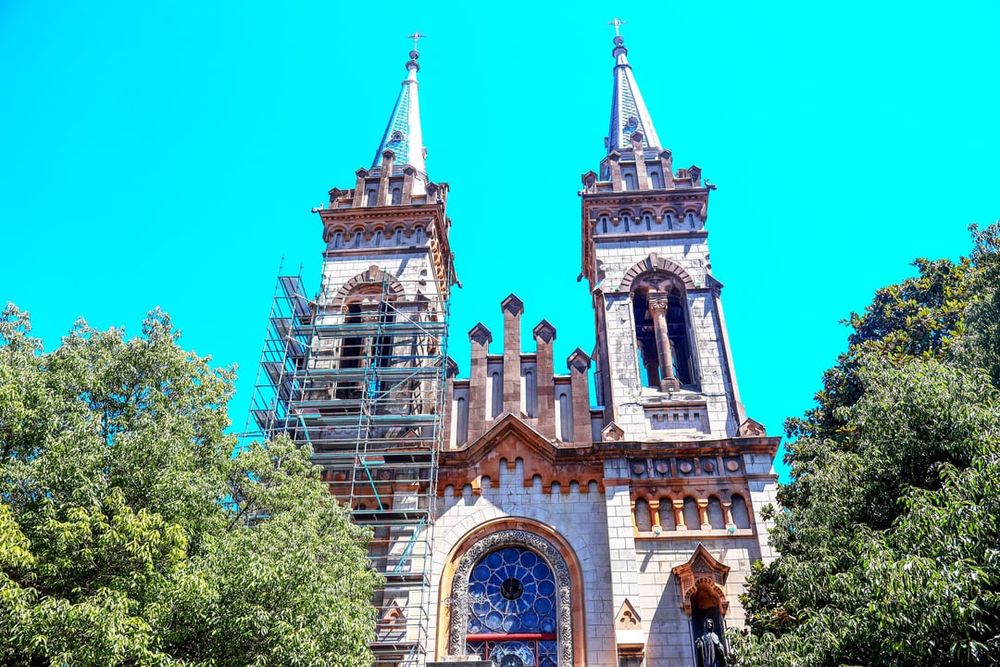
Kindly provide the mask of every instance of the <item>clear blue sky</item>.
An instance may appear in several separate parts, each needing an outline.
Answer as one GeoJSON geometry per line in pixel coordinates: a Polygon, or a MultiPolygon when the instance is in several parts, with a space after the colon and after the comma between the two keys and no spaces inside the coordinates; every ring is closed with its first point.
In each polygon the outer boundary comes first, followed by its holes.
{"type": "Polygon", "coordinates": [[[750,414],[778,434],[784,418],[807,408],[825,370],[844,346],[846,331],[837,321],[865,305],[876,288],[912,274],[909,262],[917,256],[956,257],[969,248],[966,225],[1000,218],[1000,132],[997,128],[1000,12],[995,2],[895,3],[711,2],[615,3],[405,3],[109,2],[1,0],[0,10],[0,217],[3,233],[0,297],[31,311],[37,333],[53,348],[79,315],[99,327],[121,325],[136,333],[146,311],[159,304],[173,315],[188,347],[240,368],[239,391],[230,415],[242,428],[280,257],[317,283],[322,249],[320,222],[310,211],[333,186],[352,187],[354,170],[369,165],[403,75],[410,31],[424,31],[420,76],[424,132],[431,178],[451,183],[450,214],[462,288],[453,299],[451,353],[468,370],[467,332],[480,318],[496,332],[501,323],[499,301],[513,290],[526,302],[525,333],[544,316],[558,328],[557,358],[593,347],[593,316],[580,272],[578,177],[601,159],[611,92],[611,16],[622,14],[629,55],[658,131],[679,167],[697,163],[716,185],[708,220],[714,271],[720,280],[739,381],[750,414]]]}

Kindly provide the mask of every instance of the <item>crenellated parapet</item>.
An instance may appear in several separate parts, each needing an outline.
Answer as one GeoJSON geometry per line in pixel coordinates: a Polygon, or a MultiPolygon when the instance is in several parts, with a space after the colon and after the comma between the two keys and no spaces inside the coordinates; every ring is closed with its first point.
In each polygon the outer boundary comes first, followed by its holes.
{"type": "Polygon", "coordinates": [[[469,377],[465,379],[452,378],[450,408],[452,412],[449,445],[450,449],[460,449],[475,441],[506,415],[514,415],[553,443],[588,444],[599,440],[603,424],[600,411],[591,408],[589,394],[590,356],[578,348],[566,360],[567,373],[556,373],[552,351],[557,329],[544,319],[531,331],[535,342],[535,352],[521,350],[521,320],[525,304],[512,293],[501,304],[503,319],[503,348],[500,354],[491,353],[492,332],[481,322],[469,331],[471,353],[469,377]]]}

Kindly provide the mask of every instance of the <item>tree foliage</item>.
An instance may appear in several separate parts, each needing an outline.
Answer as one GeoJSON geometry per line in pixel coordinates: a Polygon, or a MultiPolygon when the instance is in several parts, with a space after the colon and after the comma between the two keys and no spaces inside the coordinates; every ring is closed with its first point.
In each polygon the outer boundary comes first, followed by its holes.
{"type": "Polygon", "coordinates": [[[743,597],[751,633],[732,636],[740,665],[988,665],[1000,663],[1000,397],[1000,345],[1000,261],[997,224],[982,230],[973,227],[974,251],[960,262],[918,260],[918,276],[878,291],[865,313],[851,315],[848,349],[825,375],[815,406],[803,418],[789,420],[791,482],[778,492],[782,508],[770,539],[782,555],[766,567],[757,565],[743,597]]]}
{"type": "Polygon", "coordinates": [[[258,665],[362,665],[370,662],[367,644],[375,624],[370,600],[379,577],[366,566],[367,533],[355,526],[328,493],[308,452],[285,439],[250,446],[235,454],[224,408],[232,393],[233,371],[211,369],[208,360],[183,350],[167,315],[153,311],[144,323],[142,335],[128,340],[121,330],[97,331],[79,322],[54,352],[46,353],[31,335],[28,316],[9,305],[0,319],[0,628],[0,663],[36,665],[197,665],[207,667],[258,665]]]}

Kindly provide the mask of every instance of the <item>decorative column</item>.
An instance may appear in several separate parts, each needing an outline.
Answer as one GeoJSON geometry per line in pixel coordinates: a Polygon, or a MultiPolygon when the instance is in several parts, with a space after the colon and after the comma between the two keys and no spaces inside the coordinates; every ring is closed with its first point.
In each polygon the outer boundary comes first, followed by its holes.
{"type": "Polygon", "coordinates": [[[677,531],[687,530],[688,528],[685,521],[683,510],[683,506],[684,502],[683,499],[674,499],[672,502],[675,519],[675,526],[677,531]]]}
{"type": "Polygon", "coordinates": [[[515,294],[510,294],[501,304],[504,319],[503,364],[503,406],[502,411],[516,415],[520,415],[521,394],[521,361],[520,318],[524,309],[523,303],[515,294]]]}
{"type": "Polygon", "coordinates": [[[701,530],[707,530],[711,529],[711,524],[709,518],[708,507],[709,503],[708,499],[699,499],[697,502],[701,523],[701,530]]]}
{"type": "Polygon", "coordinates": [[[490,331],[480,322],[469,333],[471,352],[470,377],[470,387],[468,409],[468,442],[472,442],[485,431],[486,413],[487,365],[488,346],[492,338],[490,331]]]}
{"type": "Polygon", "coordinates": [[[735,529],[735,524],[732,513],[732,502],[721,502],[723,510],[725,522],[727,529],[735,529]]]}
{"type": "Polygon", "coordinates": [[[652,529],[655,534],[661,534],[662,529],[659,512],[660,504],[660,500],[648,500],[652,524],[652,529]]]}
{"type": "Polygon", "coordinates": [[[533,329],[536,345],[536,394],[537,408],[536,412],[538,429],[546,438],[555,439],[556,435],[554,403],[554,371],[553,344],[556,334],[555,328],[544,319],[533,329]]]}
{"type": "Polygon", "coordinates": [[[673,391],[680,388],[680,384],[674,374],[672,361],[673,357],[672,346],[668,334],[666,311],[668,306],[669,295],[665,293],[656,293],[650,292],[648,296],[648,306],[653,318],[655,335],[659,360],[660,380],[660,391],[673,391]]]}

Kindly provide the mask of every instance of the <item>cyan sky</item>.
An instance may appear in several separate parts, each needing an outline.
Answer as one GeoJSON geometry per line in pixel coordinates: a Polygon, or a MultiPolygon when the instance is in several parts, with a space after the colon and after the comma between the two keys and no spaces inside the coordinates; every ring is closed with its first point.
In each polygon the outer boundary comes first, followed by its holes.
{"type": "Polygon", "coordinates": [[[525,337],[543,316],[557,326],[556,358],[594,346],[593,317],[580,270],[579,176],[602,158],[611,94],[611,17],[622,15],[628,53],[663,144],[673,150],[676,168],[697,164],[719,189],[712,196],[708,223],[714,273],[726,286],[723,297],[742,395],[750,414],[778,434],[784,418],[808,407],[821,375],[844,346],[846,331],[837,321],[865,305],[876,288],[910,275],[914,256],[956,257],[968,249],[967,224],[1000,218],[1000,132],[997,128],[1000,13],[996,2],[906,3],[839,2],[501,3],[197,2],[0,2],[0,222],[3,228],[0,297],[31,311],[37,333],[53,348],[79,315],[100,327],[121,325],[136,333],[144,313],[159,304],[173,315],[188,347],[240,368],[239,392],[229,411],[238,428],[244,422],[278,264],[302,271],[316,287],[322,248],[319,219],[310,212],[333,186],[352,187],[354,170],[369,164],[402,80],[410,31],[421,30],[421,102],[430,176],[450,183],[454,246],[463,287],[453,297],[451,355],[468,371],[467,331],[479,320],[499,331],[501,299],[513,290],[526,302],[525,337]]]}

